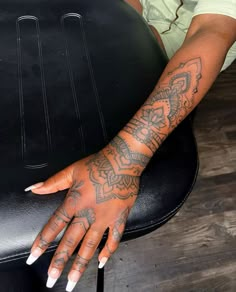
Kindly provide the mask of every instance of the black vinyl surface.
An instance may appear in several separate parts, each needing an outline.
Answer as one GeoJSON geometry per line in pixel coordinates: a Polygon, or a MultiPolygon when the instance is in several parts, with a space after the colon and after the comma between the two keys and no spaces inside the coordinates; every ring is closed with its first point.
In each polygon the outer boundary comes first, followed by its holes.
{"type": "MultiPolygon", "coordinates": [[[[128,121],[149,95],[166,64],[166,60],[150,30],[139,15],[121,0],[112,1],[108,0],[74,0],[32,1],[0,0],[1,6],[0,29],[0,111],[0,235],[0,263],[10,262],[16,259],[27,257],[33,240],[59,204],[64,200],[65,192],[48,196],[39,196],[23,192],[24,188],[34,183],[42,181],[67,165],[100,149],[107,144],[128,121]]],[[[191,127],[190,119],[186,119],[164,143],[156,153],[142,177],[139,196],[128,220],[124,240],[140,236],[158,227],[174,215],[189,194],[196,176],[198,162],[195,142],[191,127]]],[[[55,249],[56,243],[50,249],[55,249]]]]}

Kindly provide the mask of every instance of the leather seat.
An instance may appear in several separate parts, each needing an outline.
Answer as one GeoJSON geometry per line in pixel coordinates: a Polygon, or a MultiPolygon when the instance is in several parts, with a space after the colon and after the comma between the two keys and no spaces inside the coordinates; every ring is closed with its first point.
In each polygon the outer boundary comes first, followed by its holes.
{"type": "MultiPolygon", "coordinates": [[[[153,88],[165,66],[167,60],[158,45],[155,38],[145,22],[134,10],[121,0],[112,1],[108,0],[93,1],[89,0],[59,0],[49,1],[37,0],[31,1],[1,0],[0,35],[1,42],[0,51],[0,96],[0,171],[1,175],[0,186],[0,270],[4,272],[24,263],[29,254],[33,240],[56,208],[63,200],[65,192],[47,196],[38,196],[23,191],[26,186],[41,181],[75,161],[99,150],[109,142],[128,121],[145,100],[153,88]]],[[[194,184],[198,167],[197,151],[190,118],[187,118],[167,139],[156,153],[142,176],[140,191],[136,203],[129,216],[123,241],[141,236],[155,229],[167,221],[177,212],[188,196],[194,184]]],[[[59,237],[48,250],[52,252],[57,246],[59,237]]]]}

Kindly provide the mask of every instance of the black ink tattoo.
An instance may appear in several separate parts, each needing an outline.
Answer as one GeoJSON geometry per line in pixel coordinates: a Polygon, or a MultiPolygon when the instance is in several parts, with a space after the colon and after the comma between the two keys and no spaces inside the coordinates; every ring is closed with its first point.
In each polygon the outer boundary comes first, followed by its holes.
{"type": "Polygon", "coordinates": [[[161,84],[155,94],[149,97],[141,109],[125,127],[124,130],[131,135],[138,141],[144,144],[154,153],[160,145],[166,138],[170,131],[174,129],[186,116],[193,108],[194,100],[194,95],[198,92],[199,80],[202,78],[201,73],[202,67],[200,58],[195,58],[179,65],[179,67],[168,73],[166,80],[168,80],[165,84],[161,84]]]}
{"type": "Polygon", "coordinates": [[[68,224],[70,221],[72,217],[73,216],[69,216],[68,212],[66,211],[65,202],[54,212],[53,216],[54,215],[56,219],[56,221],[61,222],[65,223],[63,224],[68,224]]]}
{"type": "Polygon", "coordinates": [[[80,192],[78,191],[79,187],[80,189],[83,184],[84,184],[83,181],[78,181],[80,182],[75,181],[74,182],[71,187],[67,195],[67,198],[73,198],[76,203],[77,201],[81,196],[80,192]]]}
{"type": "Polygon", "coordinates": [[[86,259],[78,255],[77,254],[74,264],[73,269],[74,269],[80,272],[81,273],[85,272],[84,271],[88,266],[89,262],[90,261],[86,259]]]}
{"type": "Polygon", "coordinates": [[[107,243],[106,242],[105,246],[110,256],[113,254],[113,253],[107,243]]]}
{"type": "Polygon", "coordinates": [[[129,147],[127,142],[118,135],[110,142],[110,146],[114,148],[114,150],[110,149],[110,154],[112,154],[118,166],[120,171],[123,170],[127,170],[134,175],[140,175],[142,171],[146,166],[148,163],[150,159],[150,157],[141,153],[131,151],[129,147]]]}
{"type": "Polygon", "coordinates": [[[50,244],[50,242],[48,242],[43,236],[41,232],[39,235],[39,239],[40,238],[38,247],[41,249],[43,249],[43,250],[48,248],[50,244]]]}
{"type": "Polygon", "coordinates": [[[66,251],[62,251],[55,253],[53,260],[53,263],[56,268],[63,269],[65,265],[69,259],[70,257],[70,255],[67,249],[66,251]]]}
{"type": "Polygon", "coordinates": [[[118,198],[122,200],[125,200],[133,196],[136,196],[139,183],[139,176],[133,176],[126,174],[116,174],[113,168],[111,163],[104,154],[100,152],[100,153],[94,155],[92,159],[87,162],[89,172],[89,176],[95,188],[96,194],[96,202],[101,203],[109,200],[114,198],[118,198]]]}
{"type": "Polygon", "coordinates": [[[88,232],[87,231],[94,222],[95,222],[96,218],[94,210],[92,208],[88,208],[86,209],[80,210],[76,212],[75,217],[72,223],[71,223],[72,225],[79,224],[84,230],[84,232],[88,232]]]}
{"type": "Polygon", "coordinates": [[[115,223],[114,227],[112,231],[112,235],[115,242],[120,242],[121,239],[124,231],[126,222],[129,214],[129,208],[126,208],[120,215],[118,219],[115,223]]]}
{"type": "Polygon", "coordinates": [[[76,207],[77,207],[78,200],[81,196],[79,189],[83,184],[83,182],[82,181],[78,182],[75,181],[69,191],[65,199],[64,203],[60,206],[58,208],[54,213],[53,215],[55,216],[56,220],[54,226],[52,226],[52,228],[56,228],[55,224],[57,224],[56,221],[63,222],[64,224],[68,224],[71,220],[76,207]]]}
{"type": "Polygon", "coordinates": [[[156,150],[161,144],[165,139],[167,136],[166,134],[156,131],[156,132],[152,129],[150,125],[146,124],[140,120],[134,118],[124,127],[124,131],[128,132],[130,134],[134,137],[140,142],[144,144],[154,153],[156,150]]]}

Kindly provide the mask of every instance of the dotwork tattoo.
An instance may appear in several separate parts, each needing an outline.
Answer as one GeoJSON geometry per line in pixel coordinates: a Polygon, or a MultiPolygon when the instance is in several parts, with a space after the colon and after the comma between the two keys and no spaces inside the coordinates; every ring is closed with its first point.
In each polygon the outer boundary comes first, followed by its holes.
{"type": "Polygon", "coordinates": [[[118,243],[119,243],[122,237],[125,227],[126,223],[129,213],[129,208],[126,208],[120,215],[118,219],[115,223],[114,227],[112,231],[112,235],[114,240],[118,243]]]}
{"type": "Polygon", "coordinates": [[[167,134],[177,126],[187,115],[193,108],[194,102],[194,96],[198,91],[199,80],[201,79],[201,58],[195,58],[179,65],[179,67],[168,73],[165,84],[161,84],[154,95],[150,96],[144,104],[141,110],[137,112],[137,113],[125,127],[124,130],[131,135],[138,141],[144,144],[154,153],[167,136],[167,134]]]}
{"type": "Polygon", "coordinates": [[[71,224],[73,225],[78,224],[83,228],[84,232],[88,232],[87,231],[94,222],[95,222],[96,218],[94,210],[91,208],[88,208],[81,210],[76,213],[73,222],[71,224]]]}
{"type": "Polygon", "coordinates": [[[95,155],[94,155],[92,159],[87,162],[89,172],[89,176],[92,183],[95,189],[96,195],[96,202],[101,203],[107,201],[111,199],[116,198],[123,200],[125,200],[133,196],[136,196],[139,183],[139,177],[131,175],[125,173],[121,173],[117,174],[108,158],[101,152],[95,155]]]}

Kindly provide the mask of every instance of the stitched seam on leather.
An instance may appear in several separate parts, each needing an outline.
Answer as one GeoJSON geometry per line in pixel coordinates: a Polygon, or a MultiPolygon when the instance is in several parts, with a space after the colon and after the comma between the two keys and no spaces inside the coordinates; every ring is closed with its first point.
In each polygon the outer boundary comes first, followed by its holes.
{"type": "MultiPolygon", "coordinates": [[[[5,261],[9,259],[9,261],[7,261],[8,262],[12,261],[17,260],[24,257],[24,256],[29,255],[29,252],[21,252],[23,253],[16,254],[13,256],[8,256],[1,258],[0,259],[0,266],[2,263],[6,263],[7,262],[5,261]]],[[[59,245],[52,245],[54,246],[50,246],[50,248],[46,251],[45,252],[45,253],[55,250],[55,248],[59,245]]]]}

